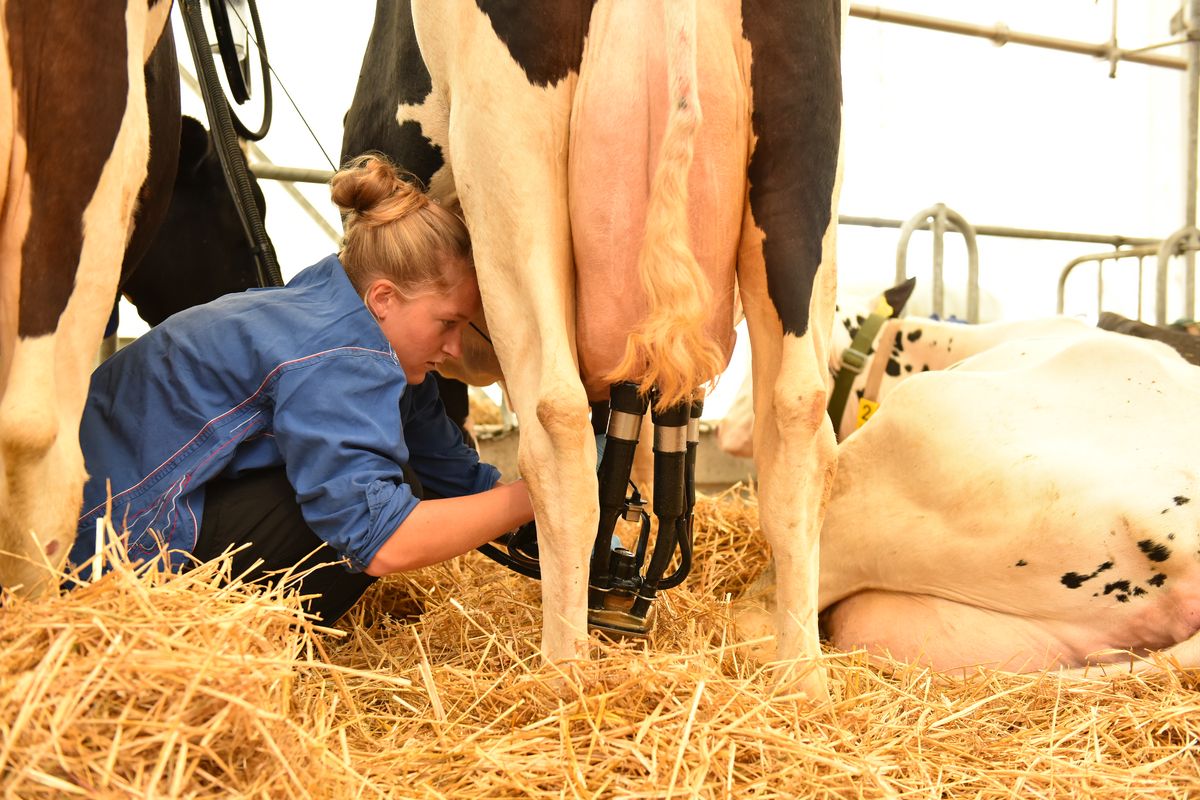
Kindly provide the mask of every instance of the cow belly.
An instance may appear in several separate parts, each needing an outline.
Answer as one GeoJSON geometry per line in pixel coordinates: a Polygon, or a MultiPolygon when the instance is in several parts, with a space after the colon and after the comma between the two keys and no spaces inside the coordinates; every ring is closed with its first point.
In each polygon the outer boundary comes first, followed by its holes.
{"type": "Polygon", "coordinates": [[[1196,633],[1197,592],[1188,589],[1132,614],[1112,613],[1072,624],[1066,621],[1016,615],[933,596],[886,591],[866,591],[851,596],[825,610],[821,617],[823,633],[832,645],[841,650],[865,649],[875,655],[886,655],[903,662],[923,664],[941,672],[978,666],[1020,672],[1079,667],[1091,664],[1128,662],[1128,651],[1140,656],[1187,640],[1196,633]]]}
{"type": "MultiPolygon", "coordinates": [[[[1045,622],[931,596],[882,591],[867,591],[852,596],[836,604],[822,614],[822,629],[830,643],[841,650],[865,649],[872,654],[889,656],[899,661],[926,665],[940,672],[978,666],[1022,672],[1051,668],[1084,666],[1088,661],[1088,655],[1112,647],[1088,636],[1075,636],[1045,622]],[[1093,645],[1077,642],[1080,637],[1093,645]]],[[[1106,659],[1098,654],[1094,661],[1106,659]]]]}
{"type": "Polygon", "coordinates": [[[1059,639],[1024,619],[931,596],[882,591],[867,591],[851,596],[822,613],[823,630],[830,643],[841,650],[865,649],[876,655],[886,655],[903,662],[924,664],[940,671],[980,665],[1018,671],[1039,670],[1066,660],[1074,664],[1075,657],[1059,639]]]}
{"type": "MultiPolygon", "coordinates": [[[[569,204],[577,282],[577,343],[581,372],[592,399],[608,398],[606,374],[616,367],[625,349],[627,335],[645,315],[649,304],[637,274],[649,193],[669,109],[662,11],[658,4],[601,2],[594,12],[572,112],[569,164],[569,204]]],[[[700,3],[696,42],[705,56],[696,64],[702,120],[696,136],[687,200],[691,248],[712,286],[714,299],[707,325],[708,334],[729,353],[733,346],[734,272],[744,204],[749,114],[738,36],[731,36],[733,11],[727,3],[700,3]]]]}

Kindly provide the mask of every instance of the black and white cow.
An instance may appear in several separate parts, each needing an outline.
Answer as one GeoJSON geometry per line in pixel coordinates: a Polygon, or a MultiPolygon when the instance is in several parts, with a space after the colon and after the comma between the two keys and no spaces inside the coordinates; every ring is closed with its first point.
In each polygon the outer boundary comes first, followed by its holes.
{"type": "MultiPolygon", "coordinates": [[[[521,425],[519,464],[534,496],[541,550],[545,655],[552,659],[575,657],[586,638],[588,552],[597,530],[597,486],[588,401],[607,399],[610,384],[624,378],[659,387],[665,404],[685,399],[723,368],[732,346],[736,279],[753,343],[762,524],[778,565],[780,657],[817,657],[816,592],[818,533],[834,471],[835,441],[824,411],[827,337],[833,314],[834,243],[840,140],[840,36],[844,11],[836,0],[668,0],[660,3],[578,0],[539,4],[483,0],[416,0],[380,4],[346,129],[343,153],[386,146],[445,203],[459,202],[471,232],[488,327],[521,425]]],[[[824,675],[818,668],[802,680],[813,696],[825,696],[824,675]]]]}
{"type": "MultiPolygon", "coordinates": [[[[820,605],[825,634],[838,649],[864,648],[944,670],[981,666],[1023,671],[1128,662],[1129,657],[1162,650],[1183,666],[1200,667],[1200,469],[1197,465],[1194,410],[1200,402],[1200,370],[1164,344],[1098,329],[1077,320],[1059,317],[971,326],[923,319],[889,319],[874,334],[842,417],[838,472],[821,535],[820,605]],[[861,398],[880,403],[861,428],[855,411],[861,398]]],[[[843,350],[868,317],[845,316],[834,332],[843,350]]],[[[754,625],[759,599],[751,595],[739,615],[743,625],[754,625]]],[[[1154,661],[1138,661],[1135,669],[1153,668],[1154,661]]],[[[843,363],[834,357],[831,375],[843,363]]]]}
{"type": "Polygon", "coordinates": [[[6,93],[0,109],[0,253],[0,586],[32,593],[55,580],[46,567],[59,568],[67,556],[81,499],[84,471],[77,435],[91,368],[115,295],[138,192],[147,174],[149,135],[144,68],[166,25],[170,0],[79,0],[65,4],[8,0],[0,3],[3,42],[0,48],[0,89],[6,93]]]}

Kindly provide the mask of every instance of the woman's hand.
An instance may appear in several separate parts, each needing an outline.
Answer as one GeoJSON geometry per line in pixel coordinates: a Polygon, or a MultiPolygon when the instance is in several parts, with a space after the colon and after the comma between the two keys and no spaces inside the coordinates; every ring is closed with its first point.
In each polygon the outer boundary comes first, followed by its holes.
{"type": "Polygon", "coordinates": [[[441,562],[470,551],[533,519],[532,504],[524,480],[517,480],[478,494],[452,498],[421,501],[377,552],[365,571],[368,575],[377,576],[411,570],[441,562]]]}

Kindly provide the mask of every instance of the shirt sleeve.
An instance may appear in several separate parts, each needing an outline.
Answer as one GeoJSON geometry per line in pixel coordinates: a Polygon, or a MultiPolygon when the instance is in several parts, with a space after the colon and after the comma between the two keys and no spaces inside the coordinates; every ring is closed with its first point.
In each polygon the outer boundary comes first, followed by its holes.
{"type": "Polygon", "coordinates": [[[419,502],[402,473],[409,456],[402,429],[399,403],[406,386],[402,369],[384,353],[348,349],[344,352],[326,354],[289,367],[280,374],[275,392],[274,431],[289,480],[295,489],[306,522],[317,536],[347,558],[353,570],[363,571],[381,547],[419,502]]]}
{"type": "Polygon", "coordinates": [[[425,488],[442,497],[455,497],[478,493],[492,488],[500,480],[500,473],[494,466],[480,462],[479,454],[465,443],[460,430],[447,416],[434,379],[429,377],[420,384],[409,386],[402,401],[402,414],[404,421],[404,435],[409,451],[409,465],[416,473],[425,488]]]}

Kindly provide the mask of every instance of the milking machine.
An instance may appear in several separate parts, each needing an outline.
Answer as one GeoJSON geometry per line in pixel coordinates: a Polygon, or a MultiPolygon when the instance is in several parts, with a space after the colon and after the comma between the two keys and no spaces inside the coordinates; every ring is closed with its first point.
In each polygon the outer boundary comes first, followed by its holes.
{"type": "MultiPolygon", "coordinates": [[[[608,418],[598,465],[599,520],[589,565],[588,626],[616,636],[646,636],[653,625],[653,602],[658,592],[681,585],[690,571],[693,554],[692,512],[695,500],[695,463],[703,401],[684,402],[661,411],[650,410],[654,431],[654,493],[652,510],[658,521],[658,533],[651,547],[651,521],[644,501],[630,476],[644,416],[657,397],[653,390],[649,396],[639,394],[637,384],[626,382],[611,386],[608,418]],[[622,520],[640,525],[637,540],[632,549],[625,547],[616,535],[616,526],[622,520]],[[666,574],[677,552],[679,558],[670,574],[666,574]]],[[[497,540],[504,548],[485,544],[480,550],[498,562],[528,577],[541,578],[535,526],[531,523],[497,540]]]]}

